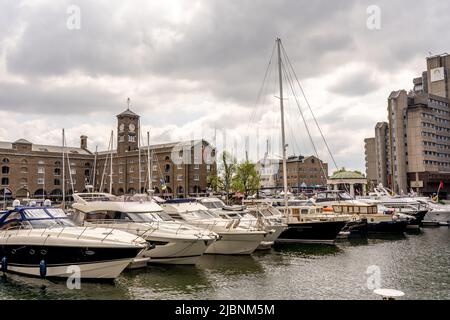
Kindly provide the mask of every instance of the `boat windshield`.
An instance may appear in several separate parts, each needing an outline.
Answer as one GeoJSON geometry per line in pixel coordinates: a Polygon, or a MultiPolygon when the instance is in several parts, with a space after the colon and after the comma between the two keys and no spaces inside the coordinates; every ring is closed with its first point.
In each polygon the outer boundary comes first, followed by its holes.
{"type": "Polygon", "coordinates": [[[132,221],[137,222],[156,222],[169,221],[173,221],[173,220],[167,213],[160,211],[162,212],[127,212],[126,214],[132,221]]]}
{"type": "Polygon", "coordinates": [[[202,206],[203,205],[209,209],[220,209],[224,207],[224,205],[222,201],[205,201],[207,202],[202,202],[202,206]]]}
{"type": "Polygon", "coordinates": [[[23,212],[26,220],[32,227],[38,229],[45,228],[62,226],[67,227],[76,226],[70,219],[69,220],[62,209],[54,208],[47,208],[48,213],[43,209],[27,209],[23,212]],[[49,213],[52,215],[50,217],[49,213]]]}
{"type": "Polygon", "coordinates": [[[353,198],[346,192],[340,192],[339,195],[340,199],[347,200],[352,200],[353,198]]]}
{"type": "Polygon", "coordinates": [[[219,217],[205,210],[195,210],[197,211],[193,211],[185,212],[185,214],[188,214],[196,218],[201,219],[211,219],[219,217]]]}

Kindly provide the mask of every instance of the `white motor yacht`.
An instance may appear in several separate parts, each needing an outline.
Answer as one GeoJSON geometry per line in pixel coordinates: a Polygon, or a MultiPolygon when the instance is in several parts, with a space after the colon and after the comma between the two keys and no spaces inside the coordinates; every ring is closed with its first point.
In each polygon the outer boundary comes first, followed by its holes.
{"type": "Polygon", "coordinates": [[[262,250],[270,249],[274,243],[274,242],[287,227],[287,225],[277,220],[267,219],[263,212],[268,210],[268,204],[257,207],[252,207],[248,208],[242,205],[227,206],[223,201],[218,198],[212,197],[208,197],[206,198],[199,198],[198,201],[206,207],[224,219],[240,220],[240,226],[243,226],[257,230],[263,230],[268,233],[264,241],[263,240],[257,249],[262,250]]]}
{"type": "MultiPolygon", "coordinates": [[[[163,210],[151,197],[144,195],[139,195],[119,197],[105,193],[76,193],[73,195],[74,201],[73,208],[77,210],[77,220],[88,226],[103,226],[132,233],[145,239],[153,248],[143,253],[142,258],[147,258],[149,263],[170,264],[195,264],[198,260],[219,236],[212,231],[203,229],[184,223],[176,221],[166,214],[163,210]]],[[[140,267],[143,263],[138,263],[130,267],[140,267]]]]}
{"type": "Polygon", "coordinates": [[[0,250],[1,268],[3,272],[11,272],[31,276],[50,277],[64,277],[75,276],[76,271],[82,279],[115,279],[129,264],[136,257],[148,246],[145,240],[129,233],[109,228],[80,227],[74,225],[62,209],[45,206],[21,206],[16,202],[15,207],[0,213],[0,250]]]}
{"type": "Polygon", "coordinates": [[[207,229],[218,234],[222,238],[215,242],[207,249],[206,253],[213,254],[250,254],[254,252],[261,242],[265,240],[267,233],[266,231],[257,230],[244,226],[240,226],[240,220],[226,219],[221,218],[216,214],[203,205],[199,203],[194,199],[179,199],[166,201],[162,206],[166,212],[174,219],[188,223],[194,226],[207,229]]]}

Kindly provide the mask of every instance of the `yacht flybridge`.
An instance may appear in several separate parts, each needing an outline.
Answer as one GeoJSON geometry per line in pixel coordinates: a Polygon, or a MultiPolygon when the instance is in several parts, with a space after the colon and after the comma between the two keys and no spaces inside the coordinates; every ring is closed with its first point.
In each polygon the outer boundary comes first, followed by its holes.
{"type": "MultiPolygon", "coordinates": [[[[76,220],[88,226],[102,226],[132,233],[146,239],[154,248],[143,253],[143,258],[147,258],[149,263],[170,264],[195,264],[210,246],[218,239],[218,235],[212,231],[198,228],[188,224],[175,221],[150,197],[146,195],[139,195],[118,197],[105,193],[75,193],[73,208],[79,211],[75,214],[76,220]]],[[[144,262],[130,267],[140,267],[147,264],[144,262]]]]}
{"type": "Polygon", "coordinates": [[[75,226],[62,209],[42,206],[21,206],[16,202],[15,207],[0,213],[0,250],[1,268],[3,272],[12,272],[30,276],[51,277],[68,277],[73,275],[74,270],[73,266],[79,268],[80,277],[86,279],[115,279],[129,264],[136,257],[148,246],[145,240],[139,237],[122,231],[104,228],[80,227],[75,226]]]}
{"type": "Polygon", "coordinates": [[[223,219],[203,205],[199,203],[194,199],[178,199],[176,200],[167,200],[162,206],[167,214],[174,219],[185,222],[197,227],[209,230],[216,233],[221,237],[219,241],[214,242],[205,252],[209,254],[252,254],[265,239],[267,235],[266,231],[259,230],[246,226],[240,226],[240,221],[232,219],[223,219]]]}

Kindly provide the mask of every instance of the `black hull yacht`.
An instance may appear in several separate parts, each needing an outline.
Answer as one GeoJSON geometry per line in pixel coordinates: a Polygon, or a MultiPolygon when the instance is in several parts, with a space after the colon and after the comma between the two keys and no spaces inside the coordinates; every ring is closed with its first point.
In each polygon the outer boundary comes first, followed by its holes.
{"type": "Polygon", "coordinates": [[[75,226],[62,209],[49,207],[17,207],[0,213],[0,249],[1,271],[46,278],[66,278],[72,276],[76,273],[81,279],[91,279],[114,280],[127,267],[129,263],[147,247],[145,240],[132,234],[112,229],[75,226]]]}
{"type": "Polygon", "coordinates": [[[338,235],[347,223],[344,221],[324,221],[322,222],[289,223],[288,224],[288,228],[284,231],[281,234],[275,242],[278,243],[300,243],[323,244],[334,244],[338,235]]]}

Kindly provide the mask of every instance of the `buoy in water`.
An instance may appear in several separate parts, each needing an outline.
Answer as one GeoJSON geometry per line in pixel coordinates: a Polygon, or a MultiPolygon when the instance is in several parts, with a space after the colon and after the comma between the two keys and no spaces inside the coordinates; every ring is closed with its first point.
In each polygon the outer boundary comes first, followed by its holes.
{"type": "Polygon", "coordinates": [[[383,300],[394,300],[399,297],[401,297],[405,295],[404,292],[398,290],[390,289],[377,289],[373,291],[374,293],[379,295],[382,296],[383,300]]]}

